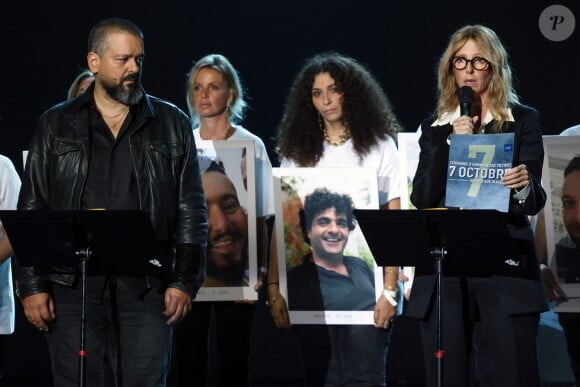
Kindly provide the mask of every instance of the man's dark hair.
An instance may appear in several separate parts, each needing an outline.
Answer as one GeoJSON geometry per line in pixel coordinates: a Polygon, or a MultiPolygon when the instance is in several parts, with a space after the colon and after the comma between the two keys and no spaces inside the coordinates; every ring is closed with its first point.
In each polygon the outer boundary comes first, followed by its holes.
{"type": "Polygon", "coordinates": [[[210,172],[218,172],[222,174],[227,176],[223,162],[224,161],[218,160],[212,160],[207,168],[203,173],[210,172]]]}
{"type": "Polygon", "coordinates": [[[110,33],[123,32],[139,37],[143,41],[144,37],[142,32],[138,26],[129,20],[120,18],[109,18],[111,19],[106,19],[96,24],[91,31],[88,38],[88,51],[97,53],[100,57],[106,50],[107,37],[110,33]]]}
{"type": "Polygon", "coordinates": [[[576,155],[573,159],[570,160],[564,171],[564,177],[565,177],[569,174],[577,170],[580,170],[580,155],[576,155]]]}
{"type": "Polygon", "coordinates": [[[307,235],[308,231],[311,229],[313,220],[317,215],[330,208],[335,208],[337,214],[345,214],[347,218],[348,227],[350,231],[354,230],[355,226],[354,214],[353,213],[354,205],[352,199],[349,195],[332,192],[325,188],[319,188],[314,191],[305,197],[304,208],[300,210],[299,214],[301,227],[305,241],[310,245],[310,240],[307,235]]]}

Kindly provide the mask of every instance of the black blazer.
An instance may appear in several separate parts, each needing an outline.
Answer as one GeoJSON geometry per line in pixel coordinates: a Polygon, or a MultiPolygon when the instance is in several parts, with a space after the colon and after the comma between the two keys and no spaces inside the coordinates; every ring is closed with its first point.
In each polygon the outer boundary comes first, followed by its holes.
{"type": "MultiPolygon", "coordinates": [[[[541,177],[544,152],[538,113],[533,107],[518,105],[512,108],[514,122],[506,122],[502,127],[502,133],[515,133],[514,156],[513,165],[526,164],[530,177],[530,192],[524,204],[513,198],[515,191],[510,192],[511,198],[506,220],[510,234],[513,238],[518,251],[521,264],[518,276],[492,276],[497,291],[501,293],[502,306],[510,314],[541,312],[548,309],[547,301],[540,275],[535,248],[534,235],[527,216],[537,214],[545,204],[546,196],[541,184],[541,177]]],[[[452,125],[431,126],[435,120],[436,116],[430,116],[422,122],[419,143],[421,148],[418,166],[413,182],[411,200],[418,209],[444,207],[449,147],[446,139],[452,131],[452,125]]],[[[411,297],[407,310],[408,315],[423,318],[433,298],[436,281],[435,275],[418,271],[412,288],[411,297]]],[[[491,123],[486,126],[486,133],[490,133],[491,123]]]]}

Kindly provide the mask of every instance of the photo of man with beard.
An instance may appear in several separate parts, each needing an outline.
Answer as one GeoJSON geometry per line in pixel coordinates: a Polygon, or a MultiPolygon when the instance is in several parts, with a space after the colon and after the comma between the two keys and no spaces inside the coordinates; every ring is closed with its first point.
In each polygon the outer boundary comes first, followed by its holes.
{"type": "Polygon", "coordinates": [[[240,203],[236,189],[232,181],[226,174],[223,162],[212,160],[206,170],[202,172],[202,180],[208,208],[209,229],[208,235],[207,271],[203,287],[248,286],[249,280],[247,275],[249,263],[248,258],[248,219],[246,211],[240,203]]]}

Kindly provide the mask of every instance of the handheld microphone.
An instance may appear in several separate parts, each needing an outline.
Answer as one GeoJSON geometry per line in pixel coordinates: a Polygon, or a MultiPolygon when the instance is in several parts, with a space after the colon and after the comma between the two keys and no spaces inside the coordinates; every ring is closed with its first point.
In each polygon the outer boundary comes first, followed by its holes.
{"type": "Polygon", "coordinates": [[[459,97],[461,115],[471,116],[471,108],[473,97],[473,91],[471,87],[467,86],[462,86],[458,91],[458,99],[459,97]]]}

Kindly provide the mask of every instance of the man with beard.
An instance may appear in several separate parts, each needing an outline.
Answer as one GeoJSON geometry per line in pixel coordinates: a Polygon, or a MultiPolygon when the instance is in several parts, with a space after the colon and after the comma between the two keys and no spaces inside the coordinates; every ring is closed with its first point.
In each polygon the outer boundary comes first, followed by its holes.
{"type": "MultiPolygon", "coordinates": [[[[580,154],[571,160],[564,170],[564,180],[561,193],[563,222],[568,234],[556,243],[555,254],[558,271],[558,277],[562,278],[566,283],[580,283],[580,154]]],[[[580,385],[580,313],[560,312],[558,317],[564,333],[575,379],[576,385],[580,385]]],[[[564,296],[547,264],[541,264],[544,280],[549,279],[546,285],[553,289],[554,297],[560,302],[565,301],[564,296]]]]}
{"type": "Polygon", "coordinates": [[[52,210],[61,209],[84,210],[99,208],[107,210],[142,210],[148,214],[163,252],[159,259],[160,269],[150,273],[117,273],[109,267],[87,272],[86,353],[78,353],[80,332],[82,291],[76,268],[56,267],[20,267],[17,276],[20,295],[25,314],[30,323],[45,333],[49,348],[55,387],[78,386],[80,377],[86,379],[86,386],[120,385],[125,386],[165,386],[170,358],[173,324],[185,316],[204,278],[207,231],[207,214],[196,149],[187,115],[173,104],[146,94],[140,84],[144,53],[143,33],[135,24],[127,20],[114,18],[102,21],[93,28],[88,37],[88,67],[95,76],[94,84],[80,97],[54,106],[41,115],[31,141],[18,206],[20,210],[52,210]],[[80,376],[78,356],[86,356],[86,372],[80,376]]]}
{"type": "Polygon", "coordinates": [[[202,179],[208,210],[209,229],[208,234],[208,249],[207,272],[203,287],[248,286],[248,279],[245,274],[248,268],[248,219],[245,211],[240,204],[235,186],[226,174],[223,165],[213,160],[202,175],[202,179]]]}

